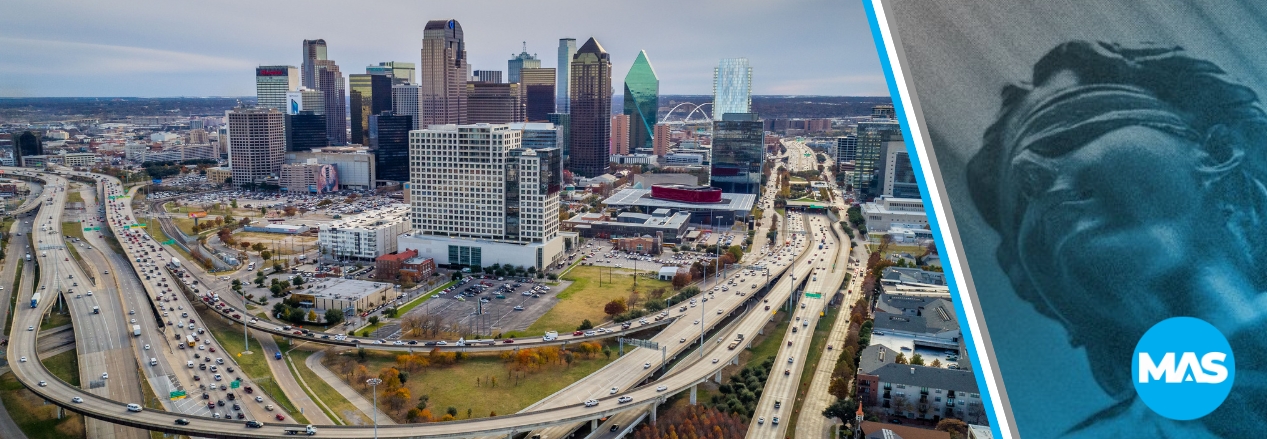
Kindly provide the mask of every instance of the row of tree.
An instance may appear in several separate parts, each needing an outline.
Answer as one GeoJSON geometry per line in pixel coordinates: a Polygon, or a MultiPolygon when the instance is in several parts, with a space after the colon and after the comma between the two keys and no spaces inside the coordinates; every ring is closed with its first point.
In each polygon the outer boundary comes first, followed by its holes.
{"type": "Polygon", "coordinates": [[[634,432],[633,439],[728,439],[745,437],[748,429],[748,422],[739,415],[714,407],[702,405],[686,405],[672,408],[659,415],[656,424],[644,423],[634,432]]]}

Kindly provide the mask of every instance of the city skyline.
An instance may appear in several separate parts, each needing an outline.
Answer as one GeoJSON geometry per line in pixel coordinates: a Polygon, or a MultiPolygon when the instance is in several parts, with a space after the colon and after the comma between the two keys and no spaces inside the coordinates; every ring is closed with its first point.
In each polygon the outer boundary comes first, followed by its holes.
{"type": "MultiPolygon", "coordinates": [[[[701,19],[665,23],[654,33],[633,24],[666,20],[647,5],[591,5],[581,2],[506,5],[508,14],[482,14],[470,6],[400,4],[393,15],[374,22],[375,33],[363,28],[372,21],[349,19],[324,7],[294,8],[288,3],[198,10],[183,6],[148,1],[126,5],[67,5],[55,27],[15,19],[48,4],[13,4],[14,13],[0,19],[0,56],[13,61],[0,70],[0,97],[119,96],[156,97],[179,96],[252,96],[253,84],[239,72],[263,65],[302,65],[294,46],[306,39],[324,39],[328,44],[328,57],[343,66],[371,66],[385,60],[417,62],[425,21],[454,18],[465,25],[471,69],[504,70],[508,54],[520,52],[526,40],[529,53],[536,54],[544,66],[556,65],[558,39],[570,37],[582,42],[594,36],[612,53],[613,72],[627,72],[641,49],[655,59],[663,94],[711,94],[713,69],[720,58],[747,57],[759,74],[753,84],[754,95],[880,96],[888,93],[859,4],[808,0],[772,4],[707,2],[673,6],[685,18],[694,14],[701,19]],[[832,57],[818,53],[819,44],[786,45],[770,43],[790,37],[803,41],[837,41],[832,57]],[[269,21],[248,35],[230,32],[215,23],[269,21]],[[146,21],[148,17],[162,23],[106,33],[103,28],[118,20],[146,21]],[[191,14],[205,17],[191,22],[158,19],[191,14]],[[699,55],[702,35],[707,35],[708,54],[699,55]],[[280,22],[270,18],[272,11],[290,18],[280,22]],[[382,29],[394,30],[384,38],[373,37],[382,29]],[[234,13],[244,10],[254,11],[247,18],[234,13]],[[789,26],[766,24],[789,21],[789,26]],[[581,19],[598,14],[599,20],[581,19]],[[620,17],[618,22],[601,18],[620,17]]],[[[357,67],[344,74],[361,72],[357,67]]]]}

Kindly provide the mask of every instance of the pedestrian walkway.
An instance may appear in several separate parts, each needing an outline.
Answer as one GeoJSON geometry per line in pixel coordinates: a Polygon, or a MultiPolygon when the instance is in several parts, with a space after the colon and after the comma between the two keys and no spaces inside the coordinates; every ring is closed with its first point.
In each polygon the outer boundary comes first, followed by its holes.
{"type": "Polygon", "coordinates": [[[279,348],[270,334],[259,331],[252,331],[252,335],[258,341],[266,359],[275,381],[290,400],[304,415],[314,425],[331,425],[335,424],[303,390],[289,369],[283,361],[274,360],[269,356],[274,352],[278,352],[279,348]]]}
{"type": "MultiPolygon", "coordinates": [[[[373,404],[353,389],[345,382],[323,365],[320,360],[324,357],[325,351],[315,353],[307,358],[305,364],[324,381],[337,391],[363,413],[367,414],[372,420],[376,411],[373,404]]],[[[397,425],[392,419],[382,412],[378,412],[376,423],[380,425],[397,425]]]]}

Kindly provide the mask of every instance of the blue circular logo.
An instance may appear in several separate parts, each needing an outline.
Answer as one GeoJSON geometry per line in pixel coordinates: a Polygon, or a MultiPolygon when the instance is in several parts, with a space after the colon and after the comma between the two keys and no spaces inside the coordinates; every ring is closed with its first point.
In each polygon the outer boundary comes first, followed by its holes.
{"type": "Polygon", "coordinates": [[[1230,393],[1235,378],[1235,364],[1230,345],[1224,335],[1206,321],[1190,317],[1175,317],[1159,322],[1147,331],[1137,343],[1132,360],[1132,370],[1134,386],[1140,398],[1151,410],[1164,417],[1176,420],[1190,420],[1203,417],[1218,408],[1230,393]]]}

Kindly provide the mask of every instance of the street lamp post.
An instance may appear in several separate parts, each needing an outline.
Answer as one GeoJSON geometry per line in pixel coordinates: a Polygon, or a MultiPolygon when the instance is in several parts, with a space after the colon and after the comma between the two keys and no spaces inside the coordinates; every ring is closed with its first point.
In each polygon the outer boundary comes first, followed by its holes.
{"type": "Polygon", "coordinates": [[[374,413],[374,439],[378,439],[377,432],[377,419],[378,415],[377,402],[377,394],[376,390],[377,386],[382,383],[382,380],[378,378],[370,378],[365,382],[372,387],[374,396],[373,395],[374,413]]]}

